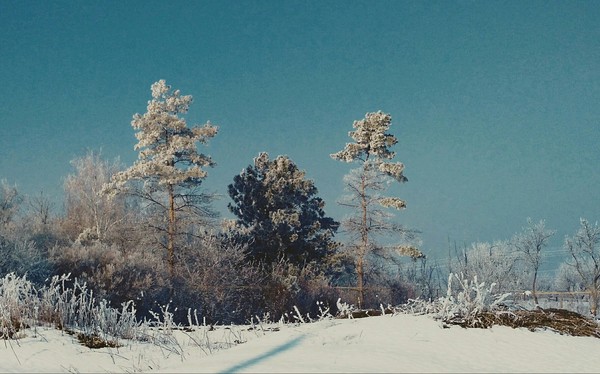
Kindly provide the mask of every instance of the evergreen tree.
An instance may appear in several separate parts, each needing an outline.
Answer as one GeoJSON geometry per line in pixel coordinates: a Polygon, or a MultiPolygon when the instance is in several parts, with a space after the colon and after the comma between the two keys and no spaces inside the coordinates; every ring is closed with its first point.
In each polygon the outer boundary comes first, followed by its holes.
{"type": "MultiPolygon", "coordinates": [[[[395,153],[389,149],[397,143],[397,138],[387,132],[391,124],[391,115],[379,112],[367,113],[364,119],[354,122],[353,126],[355,130],[349,132],[349,136],[353,139],[354,143],[347,143],[344,149],[331,155],[332,158],[346,162],[359,164],[358,168],[352,170],[345,178],[346,189],[349,193],[340,204],[352,209],[353,213],[341,223],[351,236],[352,242],[350,246],[356,260],[357,284],[360,301],[364,300],[363,289],[364,285],[365,265],[368,255],[378,249],[373,237],[377,234],[395,233],[404,235],[409,232],[405,228],[391,221],[391,216],[384,208],[404,209],[406,205],[405,201],[396,197],[386,197],[379,194],[387,188],[391,179],[401,183],[408,181],[404,174],[404,165],[400,162],[393,163],[389,161],[395,157],[395,153]]],[[[405,248],[414,248],[403,245],[396,248],[399,255],[405,255],[405,248]]],[[[419,258],[423,254],[416,254],[411,252],[410,256],[419,258]]]]}
{"type": "Polygon", "coordinates": [[[313,261],[320,261],[334,249],[333,237],[339,224],[331,218],[325,216],[323,200],[315,195],[318,191],[313,182],[305,178],[305,172],[298,169],[294,162],[285,156],[279,156],[274,160],[270,160],[267,153],[261,153],[254,160],[254,165],[249,166],[234,178],[234,182],[228,186],[228,191],[233,202],[228,205],[229,210],[237,216],[237,225],[249,240],[248,255],[251,259],[264,262],[268,265],[283,257],[293,263],[300,265],[313,261]]]}
{"type": "Polygon", "coordinates": [[[139,151],[139,158],[131,167],[114,175],[104,189],[106,193],[115,194],[120,192],[131,193],[144,199],[166,216],[166,228],[158,227],[166,232],[166,245],[169,269],[173,277],[175,258],[175,241],[178,230],[179,215],[189,211],[204,215],[211,212],[206,209],[207,195],[198,189],[207,174],[204,168],[215,166],[210,156],[197,152],[197,143],[207,144],[208,140],[216,135],[218,128],[210,123],[200,126],[188,127],[185,119],[179,115],[187,113],[193,97],[189,95],[182,96],[179,90],[172,90],[163,79],[151,85],[152,99],[148,103],[147,112],[143,114],[135,114],[131,123],[134,129],[139,131],[135,134],[138,141],[134,148],[139,151]],[[127,182],[142,181],[143,185],[132,183],[127,182]]]}

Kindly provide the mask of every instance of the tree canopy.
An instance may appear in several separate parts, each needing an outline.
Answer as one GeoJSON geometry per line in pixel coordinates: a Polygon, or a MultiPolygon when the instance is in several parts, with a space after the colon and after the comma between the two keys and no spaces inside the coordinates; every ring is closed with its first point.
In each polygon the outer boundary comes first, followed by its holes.
{"type": "Polygon", "coordinates": [[[294,263],[299,264],[321,260],[331,252],[334,246],[332,239],[339,225],[335,220],[325,216],[323,200],[316,196],[318,191],[312,180],[305,179],[305,172],[300,170],[292,160],[285,156],[280,156],[270,161],[268,153],[260,153],[254,160],[254,164],[250,165],[234,178],[234,182],[228,186],[229,197],[234,201],[228,205],[229,210],[237,217],[236,223],[239,229],[249,239],[248,254],[250,258],[267,263],[275,262],[282,257],[294,263]]]}

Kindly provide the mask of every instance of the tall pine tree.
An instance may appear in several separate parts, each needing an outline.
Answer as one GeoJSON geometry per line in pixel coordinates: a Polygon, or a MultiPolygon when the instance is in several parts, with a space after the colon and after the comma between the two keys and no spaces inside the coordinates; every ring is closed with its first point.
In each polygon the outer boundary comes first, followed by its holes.
{"type": "MultiPolygon", "coordinates": [[[[357,168],[352,170],[344,179],[346,186],[346,190],[350,193],[339,203],[352,209],[352,214],[341,224],[350,235],[351,241],[350,247],[356,261],[357,287],[359,294],[359,305],[364,299],[364,287],[365,265],[368,255],[378,248],[374,240],[374,235],[395,233],[404,235],[408,232],[405,228],[393,222],[390,214],[386,212],[386,208],[393,208],[399,210],[406,208],[406,202],[400,198],[380,196],[380,192],[386,190],[391,179],[401,183],[408,181],[404,174],[404,165],[400,162],[389,162],[395,157],[395,153],[389,149],[397,143],[397,138],[387,132],[391,124],[391,115],[379,112],[367,113],[364,119],[353,122],[354,131],[350,131],[349,135],[355,142],[347,143],[344,149],[331,155],[332,158],[346,162],[358,164],[357,168]]],[[[414,257],[422,257],[421,253],[412,246],[401,245],[395,248],[399,254],[414,257]]]]}
{"type": "Polygon", "coordinates": [[[207,173],[204,168],[215,166],[210,156],[198,152],[197,143],[205,144],[217,134],[218,128],[210,123],[200,126],[188,127],[185,119],[180,116],[187,113],[192,100],[192,95],[181,95],[180,90],[172,90],[163,79],[151,85],[152,99],[148,103],[147,112],[143,114],[135,114],[131,123],[132,127],[137,130],[135,150],[139,150],[138,160],[129,168],[114,175],[109,184],[105,185],[104,190],[108,194],[130,193],[140,197],[156,208],[165,215],[166,227],[158,227],[166,233],[163,245],[167,251],[167,260],[171,276],[174,276],[176,238],[178,231],[179,214],[190,213],[208,214],[206,207],[207,195],[198,190],[207,173]],[[133,181],[140,181],[144,184],[129,183],[133,181]]]}

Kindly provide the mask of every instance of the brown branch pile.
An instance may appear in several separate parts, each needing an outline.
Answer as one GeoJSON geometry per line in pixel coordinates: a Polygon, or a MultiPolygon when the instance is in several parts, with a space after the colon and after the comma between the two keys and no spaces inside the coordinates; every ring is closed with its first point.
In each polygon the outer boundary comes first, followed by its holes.
{"type": "Polygon", "coordinates": [[[592,320],[578,313],[562,309],[553,309],[555,308],[541,309],[533,310],[502,311],[490,312],[483,312],[478,315],[475,321],[454,320],[445,322],[465,327],[488,328],[497,325],[509,326],[513,328],[519,328],[523,327],[533,331],[540,329],[548,329],[565,335],[578,336],[591,336],[600,338],[600,326],[592,320]]]}

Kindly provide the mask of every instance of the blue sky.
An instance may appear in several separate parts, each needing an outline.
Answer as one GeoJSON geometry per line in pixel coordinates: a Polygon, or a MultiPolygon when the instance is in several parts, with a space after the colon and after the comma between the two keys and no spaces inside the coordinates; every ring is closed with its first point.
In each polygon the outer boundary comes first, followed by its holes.
{"type": "Polygon", "coordinates": [[[600,7],[595,1],[231,1],[0,1],[0,175],[28,195],[43,192],[61,200],[63,178],[72,171],[68,161],[90,149],[102,149],[106,158],[118,157],[128,166],[136,159],[134,132],[129,123],[134,112],[144,113],[152,82],[162,79],[195,99],[186,118],[190,124],[210,121],[220,126],[219,134],[203,151],[214,158],[218,167],[210,169],[205,188],[225,195],[215,206],[226,215],[226,185],[260,152],[289,155],[314,180],[326,204],[328,214],[339,220],[347,212],[336,204],[343,191],[342,177],[351,167],[328,157],[345,146],[353,121],[363,118],[366,112],[381,110],[393,115],[392,133],[398,137],[397,160],[405,163],[408,182],[389,191],[407,201],[408,208],[397,215],[399,222],[422,231],[423,249],[430,254],[446,255],[449,241],[463,243],[509,238],[525,224],[527,217],[546,220],[548,227],[559,230],[552,246],[560,246],[564,235],[574,232],[581,216],[593,221],[600,219],[600,7]]]}

